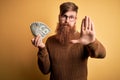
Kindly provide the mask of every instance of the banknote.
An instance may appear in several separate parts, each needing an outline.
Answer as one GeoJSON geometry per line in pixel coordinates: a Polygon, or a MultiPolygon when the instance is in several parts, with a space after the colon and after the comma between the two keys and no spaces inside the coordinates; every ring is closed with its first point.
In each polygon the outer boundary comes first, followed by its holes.
{"type": "Polygon", "coordinates": [[[45,38],[46,35],[50,32],[50,28],[45,24],[42,22],[33,22],[30,26],[31,31],[34,36],[41,35],[42,40],[44,38],[45,38]]]}

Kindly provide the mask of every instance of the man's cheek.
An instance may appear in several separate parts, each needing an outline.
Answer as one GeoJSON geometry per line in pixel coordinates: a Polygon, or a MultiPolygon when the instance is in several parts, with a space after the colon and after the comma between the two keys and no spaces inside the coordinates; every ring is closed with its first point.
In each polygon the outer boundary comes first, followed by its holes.
{"type": "Polygon", "coordinates": [[[70,23],[70,25],[72,28],[75,24],[74,23],[70,23]]]}
{"type": "Polygon", "coordinates": [[[60,21],[61,23],[65,23],[65,21],[61,20],[60,21]]]}

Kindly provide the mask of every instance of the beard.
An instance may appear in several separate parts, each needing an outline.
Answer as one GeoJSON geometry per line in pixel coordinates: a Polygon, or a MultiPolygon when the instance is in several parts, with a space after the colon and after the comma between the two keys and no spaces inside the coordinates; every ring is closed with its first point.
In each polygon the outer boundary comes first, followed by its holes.
{"type": "Polygon", "coordinates": [[[70,42],[71,38],[73,35],[75,31],[75,25],[73,26],[71,26],[67,23],[62,23],[64,24],[58,23],[56,31],[56,38],[62,45],[66,45],[70,42]]]}

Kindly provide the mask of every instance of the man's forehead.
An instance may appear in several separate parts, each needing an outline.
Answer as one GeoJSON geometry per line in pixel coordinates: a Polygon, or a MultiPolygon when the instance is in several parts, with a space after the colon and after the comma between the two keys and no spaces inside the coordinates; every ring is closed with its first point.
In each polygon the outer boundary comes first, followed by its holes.
{"type": "Polygon", "coordinates": [[[71,15],[76,16],[78,14],[74,11],[67,11],[64,15],[70,16],[71,15]]]}

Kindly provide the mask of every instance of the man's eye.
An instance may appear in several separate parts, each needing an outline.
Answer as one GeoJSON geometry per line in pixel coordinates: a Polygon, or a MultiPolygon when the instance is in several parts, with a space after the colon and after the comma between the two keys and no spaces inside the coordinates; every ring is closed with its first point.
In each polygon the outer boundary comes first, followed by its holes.
{"type": "Polygon", "coordinates": [[[66,18],[68,16],[64,15],[62,17],[66,18]]]}
{"type": "Polygon", "coordinates": [[[68,18],[72,19],[75,17],[71,16],[68,18]]]}

